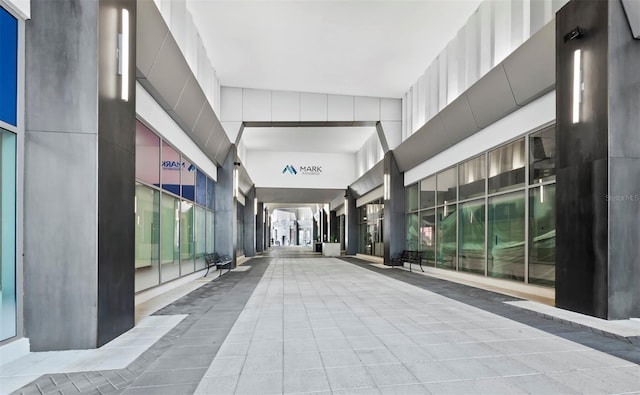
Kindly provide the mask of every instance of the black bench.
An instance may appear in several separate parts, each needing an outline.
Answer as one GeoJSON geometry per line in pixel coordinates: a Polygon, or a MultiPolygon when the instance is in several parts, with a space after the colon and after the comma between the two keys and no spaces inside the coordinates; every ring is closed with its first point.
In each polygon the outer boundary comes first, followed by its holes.
{"type": "Polygon", "coordinates": [[[231,270],[232,262],[232,258],[227,255],[220,256],[219,254],[215,252],[211,254],[204,254],[207,270],[204,276],[205,277],[207,276],[209,271],[211,267],[215,267],[219,272],[219,276],[223,275],[222,274],[222,268],[226,269],[231,270]]]}
{"type": "Polygon", "coordinates": [[[411,264],[419,264],[422,271],[424,272],[422,265],[423,253],[419,251],[407,250],[403,250],[401,254],[397,254],[391,257],[391,266],[404,266],[405,262],[409,263],[409,268],[411,272],[411,264]]]}

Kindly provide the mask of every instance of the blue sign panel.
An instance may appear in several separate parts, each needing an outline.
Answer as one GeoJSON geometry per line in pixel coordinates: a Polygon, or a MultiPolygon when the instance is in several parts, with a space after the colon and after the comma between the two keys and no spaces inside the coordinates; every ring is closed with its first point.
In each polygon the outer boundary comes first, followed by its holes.
{"type": "Polygon", "coordinates": [[[18,21],[4,9],[0,7],[0,48],[0,120],[11,125],[17,126],[17,57],[18,35],[18,21]]]}

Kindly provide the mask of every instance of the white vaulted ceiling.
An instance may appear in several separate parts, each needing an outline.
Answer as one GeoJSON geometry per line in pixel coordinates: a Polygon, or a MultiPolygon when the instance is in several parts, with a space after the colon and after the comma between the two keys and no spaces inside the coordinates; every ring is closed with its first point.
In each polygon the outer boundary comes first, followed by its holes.
{"type": "Polygon", "coordinates": [[[248,1],[188,0],[187,4],[221,84],[225,86],[380,97],[400,98],[414,83],[478,7],[481,0],[364,1],[248,1]]]}

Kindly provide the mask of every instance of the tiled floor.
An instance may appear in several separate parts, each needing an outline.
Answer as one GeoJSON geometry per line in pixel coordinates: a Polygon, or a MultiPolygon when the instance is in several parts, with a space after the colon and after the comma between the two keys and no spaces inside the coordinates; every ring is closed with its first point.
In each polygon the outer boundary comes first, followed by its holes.
{"type": "Polygon", "coordinates": [[[204,285],[157,312],[149,318],[185,314],[185,318],[125,369],[42,376],[16,393],[52,393],[199,394],[270,394],[293,393],[361,394],[477,394],[640,393],[640,348],[637,338],[612,337],[582,324],[577,326],[507,303],[516,299],[400,270],[382,269],[355,259],[324,258],[298,249],[272,249],[269,257],[254,259],[246,263],[245,269],[229,273],[204,285]]]}
{"type": "MultiPolygon", "coordinates": [[[[200,394],[358,393],[509,393],[626,393],[640,391],[640,367],[636,364],[513,320],[335,259],[281,258],[272,262],[196,390],[200,394]]],[[[638,352],[637,347],[629,345],[630,350],[638,352]]]]}

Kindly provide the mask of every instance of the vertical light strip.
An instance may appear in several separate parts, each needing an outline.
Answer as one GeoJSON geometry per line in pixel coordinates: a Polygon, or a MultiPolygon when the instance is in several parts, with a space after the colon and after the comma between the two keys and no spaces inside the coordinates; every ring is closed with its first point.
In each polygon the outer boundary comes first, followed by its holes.
{"type": "Polygon", "coordinates": [[[258,203],[257,198],[254,198],[254,214],[257,215],[257,211],[258,203]]]}
{"type": "Polygon", "coordinates": [[[390,175],[388,174],[384,174],[384,178],[383,181],[384,183],[383,188],[384,200],[390,200],[390,175]]]}
{"type": "Polygon", "coordinates": [[[121,99],[124,101],[128,101],[129,97],[129,47],[130,37],[129,30],[129,13],[127,9],[122,9],[122,34],[120,52],[120,57],[121,65],[120,63],[122,77],[121,78],[121,99]]]}
{"type": "Polygon", "coordinates": [[[542,179],[539,180],[540,186],[540,203],[544,203],[544,185],[542,185],[542,179]]]}
{"type": "Polygon", "coordinates": [[[233,197],[236,198],[238,197],[238,177],[239,177],[238,173],[238,169],[234,167],[233,172],[233,183],[232,187],[233,191],[233,197]]]}
{"type": "Polygon", "coordinates": [[[344,204],[345,218],[348,214],[348,201],[345,197],[344,204]]]}
{"type": "Polygon", "coordinates": [[[579,49],[574,51],[574,57],[573,80],[573,115],[572,119],[574,124],[580,122],[580,114],[581,92],[581,50],[579,49]]]}

